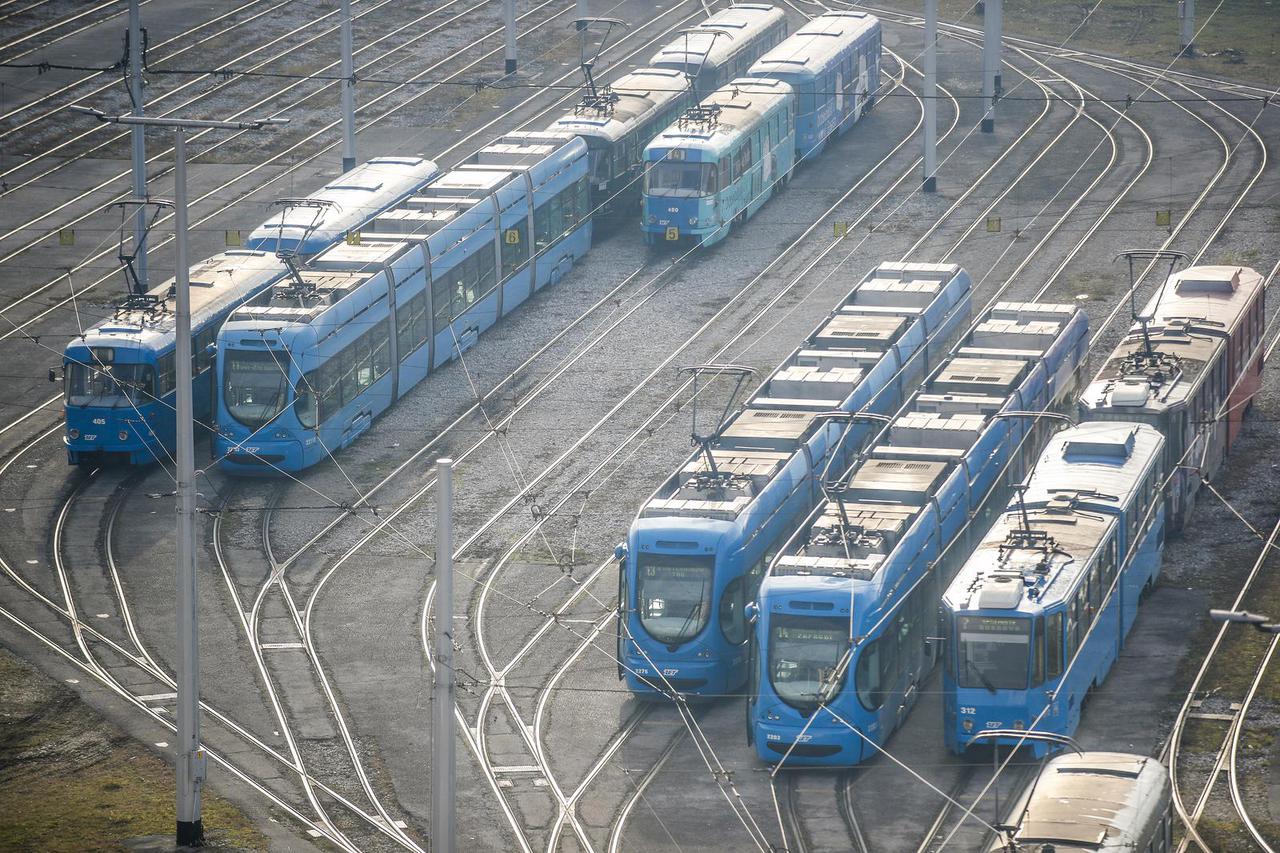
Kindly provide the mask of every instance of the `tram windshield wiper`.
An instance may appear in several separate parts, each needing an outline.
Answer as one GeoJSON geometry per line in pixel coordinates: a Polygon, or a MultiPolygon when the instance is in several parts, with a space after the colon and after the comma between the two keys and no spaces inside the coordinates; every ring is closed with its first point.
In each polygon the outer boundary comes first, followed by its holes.
{"type": "Polygon", "coordinates": [[[997,693],[996,688],[988,678],[976,664],[971,659],[966,659],[966,667],[976,675],[986,689],[993,695],[997,693]]]}

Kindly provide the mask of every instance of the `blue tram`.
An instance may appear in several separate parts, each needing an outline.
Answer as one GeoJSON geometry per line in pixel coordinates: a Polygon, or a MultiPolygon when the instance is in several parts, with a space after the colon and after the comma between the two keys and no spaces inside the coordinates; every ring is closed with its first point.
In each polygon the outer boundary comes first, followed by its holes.
{"type": "Polygon", "coordinates": [[[705,95],[724,85],[733,78],[745,75],[748,69],[756,60],[785,39],[788,33],[786,15],[777,6],[761,3],[734,3],[727,8],[715,13],[698,25],[687,30],[652,56],[648,64],[651,68],[672,70],[680,73],[698,94],[705,95]]]}
{"type": "Polygon", "coordinates": [[[869,757],[906,718],[937,652],[925,639],[935,634],[939,595],[952,570],[963,562],[973,534],[969,520],[985,516],[993,500],[1008,492],[1004,484],[1021,478],[1024,460],[1034,459],[1047,428],[1026,417],[997,418],[997,413],[1046,410],[1073,401],[1087,352],[1087,317],[1073,306],[1002,302],[986,312],[878,437],[884,441],[860,456],[771,563],[758,594],[748,705],[749,737],[764,762],[848,766],[869,757]]]}
{"type": "MultiPolygon", "coordinates": [[[[86,466],[114,463],[137,465],[170,459],[176,447],[175,404],[175,349],[174,280],[169,281],[140,296],[130,297],[118,307],[110,319],[102,321],[66,345],[64,352],[65,441],[69,463],[86,466]]],[[[270,253],[247,250],[234,250],[214,256],[190,268],[191,326],[193,341],[193,413],[197,424],[210,424],[213,406],[212,350],[219,326],[238,305],[263,292],[287,273],[285,263],[270,253]]]]}
{"type": "Polygon", "coordinates": [[[357,230],[379,213],[397,205],[420,190],[440,173],[436,164],[426,159],[413,157],[384,157],[372,159],[354,168],[305,198],[279,200],[280,211],[256,228],[245,242],[247,248],[293,257],[311,258],[343,239],[349,232],[357,230]]]}
{"type": "Polygon", "coordinates": [[[618,657],[630,688],[643,695],[682,693],[710,696],[736,690],[746,681],[748,626],[743,617],[744,604],[753,600],[765,566],[821,494],[817,478],[835,451],[838,471],[870,426],[862,421],[841,441],[842,424],[833,424],[822,415],[835,409],[890,414],[951,345],[953,337],[969,322],[970,282],[967,272],[955,265],[885,263],[872,270],[771,375],[708,449],[712,460],[697,452],[648,499],[630,529],[619,576],[618,657]]]}
{"type": "MultiPolygon", "coordinates": [[[[1074,734],[1087,692],[1104,681],[1137,615],[1140,598],[1159,576],[1164,536],[1164,437],[1151,425],[1097,421],[1064,430],[1054,435],[1027,482],[1023,496],[1011,503],[952,582],[942,601],[944,650],[944,718],[946,744],[962,753],[979,731],[999,729],[1074,734]]],[[[1041,755],[1048,749],[1043,740],[1030,744],[1041,755]]],[[[996,741],[1017,744],[1019,737],[1010,735],[996,741]]]]}
{"type": "Polygon", "coordinates": [[[431,372],[475,343],[479,334],[542,287],[556,283],[589,248],[591,239],[587,147],[581,139],[564,134],[514,132],[498,138],[403,205],[376,217],[356,245],[339,244],[322,254],[298,274],[274,285],[271,300],[239,310],[223,328],[218,338],[217,365],[220,390],[216,450],[222,468],[237,474],[303,470],[354,441],[378,415],[431,372]]]}
{"type": "Polygon", "coordinates": [[[1168,523],[1171,531],[1180,530],[1187,518],[1202,480],[1214,477],[1239,432],[1245,412],[1259,389],[1264,350],[1265,292],[1263,276],[1251,268],[1231,266],[1195,266],[1173,273],[1144,308],[1141,315],[1080,398],[1081,420],[1115,420],[1150,423],[1165,436],[1165,470],[1174,472],[1169,488],[1168,523]]]}
{"type": "MultiPolygon", "coordinates": [[[[145,464],[169,458],[175,449],[174,388],[174,283],[172,279],[146,294],[126,296],[109,320],[102,321],[68,344],[64,353],[65,439],[70,464],[95,465],[107,462],[145,464]]],[[[310,197],[286,201],[284,210],[252,231],[243,250],[228,251],[193,266],[190,271],[193,348],[194,416],[198,424],[209,426],[213,419],[212,348],[220,326],[234,308],[260,296],[286,273],[287,266],[275,257],[310,257],[421,188],[439,173],[434,163],[418,158],[378,158],[355,168],[310,197]]]]}
{"type": "Polygon", "coordinates": [[[642,229],[646,242],[691,240],[702,247],[712,245],[727,235],[733,223],[746,221],[771,197],[780,179],[791,172],[795,156],[794,129],[794,95],[789,85],[777,80],[739,77],[685,113],[646,147],[642,213],[642,229]]]}
{"type": "Polygon", "coordinates": [[[594,212],[597,216],[627,212],[633,216],[639,204],[641,181],[640,169],[646,144],[677,119],[694,98],[682,73],[674,69],[642,68],[625,75],[598,93],[584,96],[574,109],[551,124],[549,132],[570,133],[581,137],[588,146],[590,162],[589,170],[594,212]]]}
{"type": "Polygon", "coordinates": [[[748,76],[780,80],[789,84],[796,93],[795,127],[796,157],[800,159],[820,154],[829,139],[848,130],[874,103],[879,83],[881,48],[881,25],[879,19],[867,12],[833,11],[815,17],[780,45],[765,55],[750,68],[748,76]]]}

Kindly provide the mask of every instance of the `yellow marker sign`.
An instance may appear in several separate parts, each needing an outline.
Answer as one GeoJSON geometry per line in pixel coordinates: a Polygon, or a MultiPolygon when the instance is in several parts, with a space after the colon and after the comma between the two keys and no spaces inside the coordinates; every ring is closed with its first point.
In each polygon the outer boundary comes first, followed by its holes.
{"type": "Polygon", "coordinates": [[[75,234],[74,229],[68,228],[58,230],[59,246],[75,246],[75,234]]]}
{"type": "Polygon", "coordinates": [[[238,247],[242,246],[241,232],[238,230],[225,230],[225,245],[229,247],[238,247]]]}
{"type": "Polygon", "coordinates": [[[346,233],[346,245],[357,246],[361,245],[361,233],[358,231],[351,231],[346,233]]]}
{"type": "Polygon", "coordinates": [[[834,236],[837,238],[843,238],[847,236],[848,232],[848,222],[836,222],[834,225],[834,236]]]}
{"type": "Polygon", "coordinates": [[[989,216],[986,220],[986,231],[989,233],[997,233],[1001,231],[1001,219],[998,217],[993,217],[989,216]]]}
{"type": "Polygon", "coordinates": [[[674,226],[670,226],[666,228],[665,237],[666,241],[677,241],[680,239],[679,228],[674,226]]]}
{"type": "Polygon", "coordinates": [[[508,245],[518,245],[521,241],[521,234],[519,229],[507,229],[504,234],[504,242],[508,245]]]}
{"type": "Polygon", "coordinates": [[[1169,227],[1171,224],[1171,210],[1157,210],[1155,213],[1155,225],[1162,227],[1169,227]]]}

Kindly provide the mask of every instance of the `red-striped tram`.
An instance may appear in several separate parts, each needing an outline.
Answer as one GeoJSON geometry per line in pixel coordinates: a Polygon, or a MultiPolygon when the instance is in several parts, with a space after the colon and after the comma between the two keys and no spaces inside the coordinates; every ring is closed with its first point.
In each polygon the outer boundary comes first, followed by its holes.
{"type": "MultiPolygon", "coordinates": [[[[1193,266],[1170,275],[1150,300],[1080,399],[1080,415],[1083,420],[1143,421],[1156,426],[1166,437],[1167,468],[1179,466],[1170,484],[1168,516],[1171,531],[1182,527],[1203,478],[1212,478],[1241,430],[1243,418],[1259,388],[1264,346],[1264,280],[1255,269],[1236,266],[1193,266]]],[[[1132,253],[1140,257],[1165,256],[1171,253],[1132,253]]]]}

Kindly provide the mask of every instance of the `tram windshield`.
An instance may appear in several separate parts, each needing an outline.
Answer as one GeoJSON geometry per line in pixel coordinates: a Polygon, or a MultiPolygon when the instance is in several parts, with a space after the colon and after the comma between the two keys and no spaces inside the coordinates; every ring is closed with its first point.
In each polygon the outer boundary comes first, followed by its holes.
{"type": "Polygon", "coordinates": [[[645,185],[645,192],[649,194],[673,197],[698,197],[712,195],[717,191],[716,164],[709,163],[661,161],[653,165],[646,174],[645,185]]]}
{"type": "Polygon", "coordinates": [[[714,556],[694,557],[674,555],[641,554],[638,561],[637,596],[641,626],[656,640],[671,645],[689,640],[702,631],[708,623],[712,607],[714,556]]]}
{"type": "Polygon", "coordinates": [[[957,619],[958,637],[958,679],[961,687],[986,689],[991,692],[1001,689],[1026,689],[1028,681],[1028,668],[1031,632],[1031,620],[1027,618],[1009,617],[961,616],[957,619]]]}
{"type": "Polygon", "coordinates": [[[845,676],[833,683],[832,678],[849,646],[849,624],[847,620],[829,617],[778,615],[771,618],[768,645],[768,663],[771,682],[778,695],[789,705],[810,712],[823,700],[823,691],[841,687],[845,676]]]}
{"type": "Polygon", "coordinates": [[[288,356],[276,352],[240,350],[230,349],[226,353],[224,396],[227,409],[235,419],[246,426],[256,429],[271,421],[285,408],[288,395],[288,356]]]}
{"type": "Polygon", "coordinates": [[[66,401],[69,406],[130,406],[151,402],[154,385],[154,369],[149,365],[133,363],[102,363],[88,364],[68,362],[66,366],[66,401]]]}

